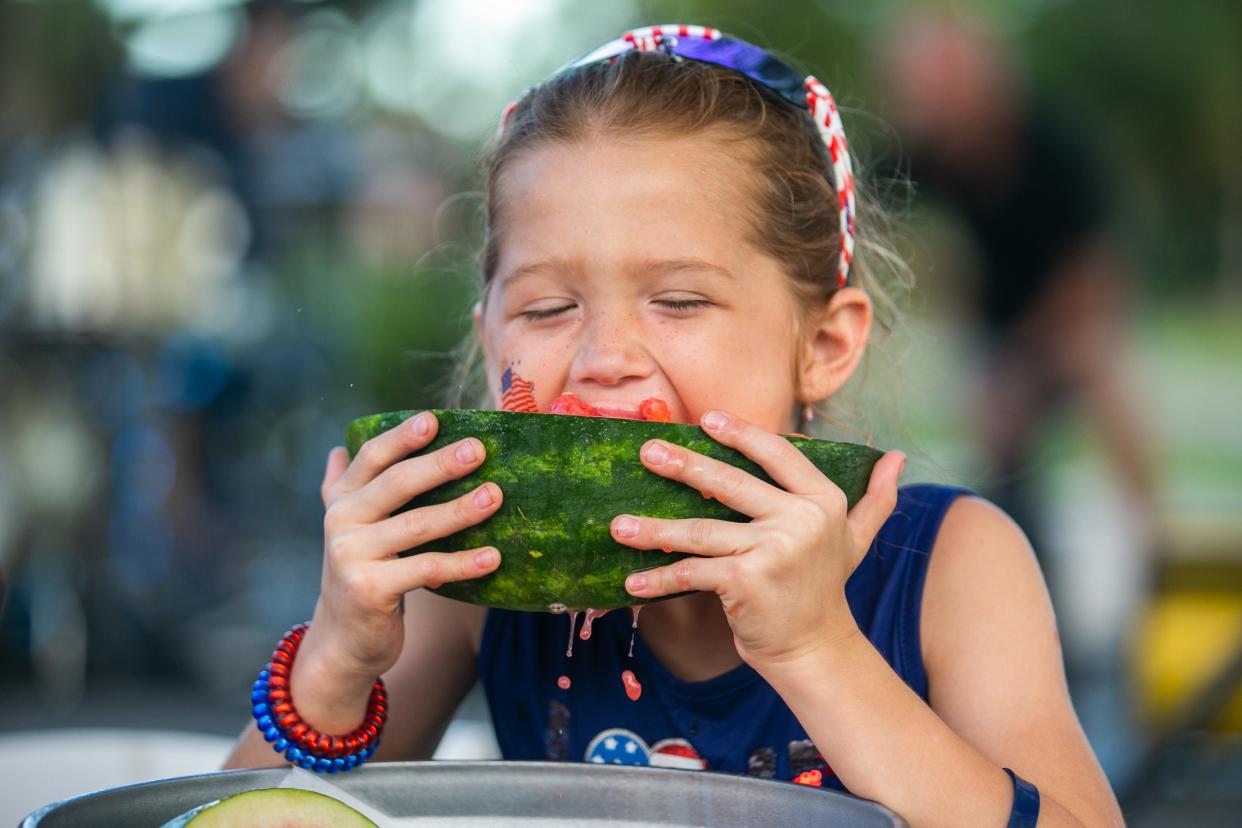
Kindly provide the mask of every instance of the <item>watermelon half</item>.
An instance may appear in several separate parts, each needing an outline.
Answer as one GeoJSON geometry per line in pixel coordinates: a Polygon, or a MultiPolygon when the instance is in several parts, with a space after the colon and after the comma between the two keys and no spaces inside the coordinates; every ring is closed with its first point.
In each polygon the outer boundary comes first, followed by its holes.
{"type": "MultiPolygon", "coordinates": [[[[434,591],[451,598],[492,607],[533,611],[609,609],[644,603],[625,592],[624,581],[629,574],[671,563],[685,553],[633,549],[614,542],[609,531],[612,518],[622,513],[673,519],[699,517],[747,522],[748,518],[683,484],[660,477],[645,468],[638,457],[641,446],[649,439],[661,439],[727,462],[770,482],[768,476],[744,455],[711,439],[698,426],[652,421],[496,411],[432,409],[440,424],[435,440],[423,450],[429,452],[472,435],[485,444],[488,456],[475,472],[416,497],[404,509],[448,501],[469,492],[485,481],[495,481],[505,493],[501,508],[485,522],[404,553],[459,550],[491,545],[499,549],[503,559],[497,571],[480,579],[445,584],[434,591]]],[[[865,492],[873,465],[883,453],[867,446],[792,436],[785,437],[845,492],[851,507],[865,492]]],[[[346,429],[346,445],[352,457],[369,439],[395,427],[418,412],[396,411],[356,419],[346,429]]]]}

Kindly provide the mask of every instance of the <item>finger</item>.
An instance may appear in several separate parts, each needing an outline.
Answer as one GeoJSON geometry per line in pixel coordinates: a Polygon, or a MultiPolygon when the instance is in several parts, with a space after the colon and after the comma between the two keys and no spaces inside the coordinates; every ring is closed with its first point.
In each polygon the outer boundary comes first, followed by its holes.
{"type": "Polygon", "coordinates": [[[438,430],[438,419],[430,412],[423,412],[404,421],[399,425],[368,440],[359,450],[335,488],[340,493],[354,491],[365,485],[396,462],[418,451],[431,442],[438,430]]]}
{"type": "Polygon", "coordinates": [[[669,565],[629,575],[625,582],[626,591],[635,597],[656,598],[692,591],[717,591],[723,580],[721,565],[725,560],[690,556],[669,565]]]}
{"type": "Polygon", "coordinates": [[[611,534],[618,542],[636,549],[661,549],[666,552],[679,551],[715,557],[731,555],[752,548],[756,534],[752,524],[702,518],[682,519],[676,520],[620,515],[611,522],[611,534]]]}
{"type": "Polygon", "coordinates": [[[477,469],[485,459],[486,450],[482,442],[476,438],[467,438],[429,453],[402,460],[389,467],[359,490],[351,494],[347,503],[341,503],[341,514],[350,520],[358,522],[373,522],[386,517],[418,495],[454,479],[463,477],[477,469]]]}
{"type": "Polygon", "coordinates": [[[738,451],[756,463],[781,487],[791,493],[805,495],[822,494],[828,486],[836,487],[816,466],[785,437],[765,430],[739,417],[720,410],[708,410],[701,418],[701,426],[715,440],[738,451]]]}
{"type": "Polygon", "coordinates": [[[324,477],[321,486],[321,497],[325,507],[329,504],[329,492],[345,472],[349,464],[349,457],[346,448],[338,445],[329,451],[324,477]]]}
{"type": "Polygon", "coordinates": [[[435,588],[449,582],[463,581],[481,577],[493,572],[499,567],[501,555],[495,547],[483,547],[474,549],[448,553],[440,552],[426,552],[384,563],[384,578],[403,593],[422,587],[435,588]]]}
{"type": "Polygon", "coordinates": [[[907,458],[901,451],[890,451],[878,460],[873,468],[866,493],[858,501],[848,515],[848,521],[853,528],[854,535],[860,543],[870,544],[894,509],[897,501],[898,480],[907,458]]]}
{"type": "Polygon", "coordinates": [[[422,507],[401,512],[358,531],[362,535],[358,547],[367,550],[366,557],[385,557],[400,553],[452,534],[484,521],[497,511],[503,501],[503,494],[499,486],[489,482],[460,497],[445,503],[422,507]]]}
{"type": "Polygon", "coordinates": [[[642,448],[640,457],[647,468],[660,475],[686,484],[700,491],[705,497],[714,498],[738,512],[754,517],[761,517],[779,509],[783,499],[791,495],[734,466],[662,440],[650,440],[642,448]]]}

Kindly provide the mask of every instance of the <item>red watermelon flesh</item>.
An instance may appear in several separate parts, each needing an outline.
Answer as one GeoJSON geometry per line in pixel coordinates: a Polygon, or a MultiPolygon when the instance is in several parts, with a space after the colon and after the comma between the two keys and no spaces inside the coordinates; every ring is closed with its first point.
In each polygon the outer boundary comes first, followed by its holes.
{"type": "Polygon", "coordinates": [[[647,398],[641,402],[636,413],[595,407],[581,400],[572,392],[566,392],[555,399],[549,406],[548,413],[555,414],[565,414],[581,416],[623,418],[660,422],[670,422],[670,411],[666,402],[658,398],[647,398]]]}

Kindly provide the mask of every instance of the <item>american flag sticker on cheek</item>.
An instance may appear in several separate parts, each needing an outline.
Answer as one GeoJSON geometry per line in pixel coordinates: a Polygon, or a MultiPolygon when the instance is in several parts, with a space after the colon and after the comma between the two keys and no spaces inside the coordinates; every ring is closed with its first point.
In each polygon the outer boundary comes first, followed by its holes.
{"type": "Polygon", "coordinates": [[[533,384],[518,375],[510,365],[501,377],[501,410],[511,412],[538,413],[538,408],[533,395],[533,384]]]}

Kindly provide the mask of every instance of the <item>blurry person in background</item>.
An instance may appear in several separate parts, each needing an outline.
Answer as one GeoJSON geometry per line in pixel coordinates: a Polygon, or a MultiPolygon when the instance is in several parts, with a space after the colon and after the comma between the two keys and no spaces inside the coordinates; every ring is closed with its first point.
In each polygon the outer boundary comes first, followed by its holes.
{"type": "Polygon", "coordinates": [[[881,104],[901,141],[901,157],[919,197],[947,208],[957,221],[966,249],[939,254],[935,297],[962,286],[974,324],[980,367],[968,417],[984,463],[978,487],[1019,522],[1030,537],[1048,582],[1064,644],[1067,675],[1087,733],[1112,783],[1121,785],[1132,774],[1140,736],[1125,667],[1134,623],[1150,591],[1153,553],[1164,546],[1146,430],[1138,409],[1127,344],[1130,296],[1125,258],[1111,234],[1101,171],[1092,163],[1085,136],[1057,123],[1058,110],[1039,104],[1000,41],[983,25],[950,12],[921,10],[904,14],[883,36],[876,54],[881,104]],[[1068,403],[1087,418],[1118,479],[1120,499],[1095,484],[1079,493],[1093,502],[1068,506],[1064,495],[1053,493],[1040,439],[1068,403]],[[1065,509],[1089,523],[1089,532],[1075,535],[1065,509]]]}
{"type": "MultiPolygon", "coordinates": [[[[1157,542],[1156,495],[1151,461],[1126,359],[1127,279],[1125,259],[1110,235],[1100,176],[1080,135],[1059,128],[1054,115],[1038,106],[1000,40],[981,23],[951,13],[923,10],[902,16],[880,42],[876,77],[882,86],[880,97],[902,142],[901,155],[920,197],[928,194],[957,214],[972,246],[978,270],[968,295],[983,344],[983,369],[971,412],[986,465],[984,479],[995,483],[989,495],[1019,521],[1041,551],[1040,516],[1033,493],[1032,461],[1041,429],[1065,402],[1076,403],[1097,429],[1128,496],[1149,550],[1157,542]]],[[[1146,565],[1146,549],[1135,549],[1136,565],[1146,565]]]]}

